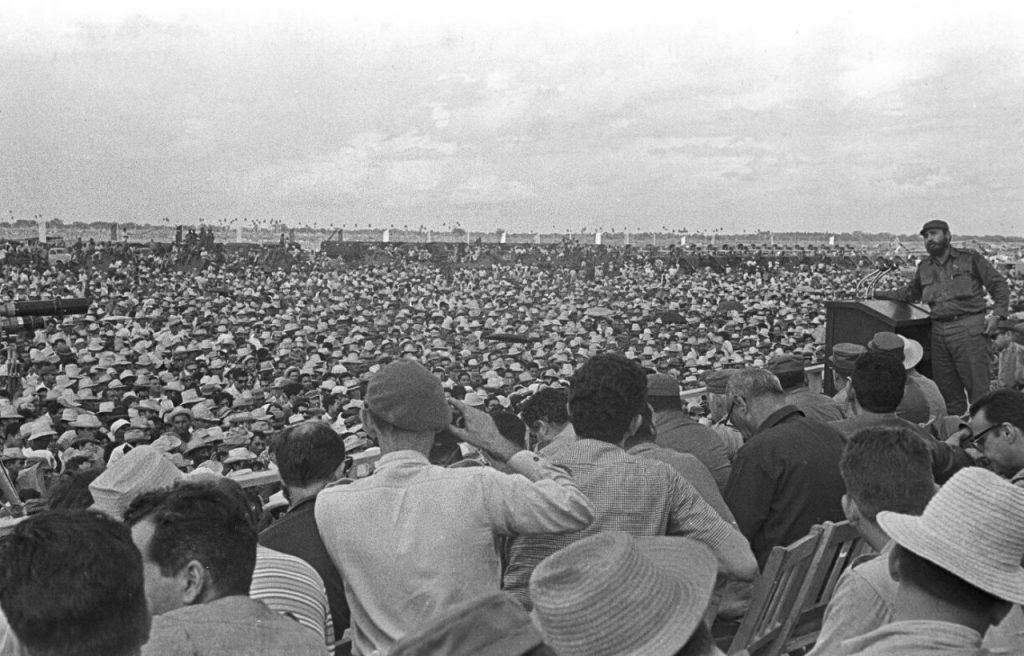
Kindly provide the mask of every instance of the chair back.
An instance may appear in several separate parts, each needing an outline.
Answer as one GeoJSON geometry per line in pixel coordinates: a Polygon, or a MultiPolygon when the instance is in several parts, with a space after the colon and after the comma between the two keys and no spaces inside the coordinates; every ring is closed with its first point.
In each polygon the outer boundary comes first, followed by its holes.
{"type": "Polygon", "coordinates": [[[859,557],[870,552],[871,548],[848,520],[836,523],[826,522],[820,525],[821,535],[817,550],[812,558],[796,610],[789,618],[788,626],[784,627],[785,640],[783,652],[787,653],[806,647],[814,643],[821,629],[825,610],[833,595],[840,577],[859,557]]]}
{"type": "Polygon", "coordinates": [[[808,535],[785,547],[774,547],[759,578],[754,586],[749,608],[739,626],[728,651],[729,654],[737,654],[744,650],[751,656],[778,656],[788,635],[784,630],[791,625],[790,616],[796,610],[812,560],[817,552],[823,530],[816,525],[808,535]]]}

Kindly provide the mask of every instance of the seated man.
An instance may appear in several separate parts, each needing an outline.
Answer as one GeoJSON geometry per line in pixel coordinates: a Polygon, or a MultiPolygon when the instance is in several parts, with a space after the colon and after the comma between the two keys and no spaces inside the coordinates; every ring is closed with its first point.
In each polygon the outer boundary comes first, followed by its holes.
{"type": "Polygon", "coordinates": [[[574,479],[595,508],[595,519],[588,527],[572,532],[513,536],[503,586],[525,604],[529,603],[528,585],[533,569],[547,556],[592,534],[615,530],[627,532],[637,537],[675,535],[695,539],[707,545],[718,558],[720,571],[725,577],[738,580],[753,580],[758,570],[748,542],[734,527],[715,512],[690,483],[666,463],[626,453],[622,447],[641,427],[646,406],[647,377],[640,365],[617,354],[602,354],[591,358],[572,375],[569,397],[569,413],[579,439],[571,443],[555,443],[541,453],[572,472],[574,479]]]}
{"type": "Polygon", "coordinates": [[[653,410],[653,421],[657,446],[696,456],[712,474],[720,491],[724,489],[729,477],[731,466],[724,443],[712,429],[693,420],[683,408],[678,380],[673,376],[661,373],[648,375],[647,402],[653,410]]]}
{"type": "Polygon", "coordinates": [[[401,360],[386,365],[370,379],[361,416],[366,432],[378,440],[383,454],[372,476],[320,491],[315,506],[316,523],[327,550],[342,576],[351,613],[353,652],[358,656],[389,649],[395,641],[469,597],[499,590],[501,562],[495,540],[498,536],[561,533],[580,530],[593,520],[593,507],[567,472],[504,438],[488,415],[457,401],[452,402],[465,418],[466,429],[451,427],[452,414],[439,379],[413,360],[401,360]],[[445,431],[485,452],[492,461],[507,464],[514,476],[489,467],[445,468],[430,464],[428,457],[438,432],[445,431]]]}
{"type": "Polygon", "coordinates": [[[1024,393],[1004,388],[990,392],[976,401],[970,409],[971,446],[981,452],[990,463],[994,470],[1008,478],[1015,485],[1024,488],[1024,393]]]}
{"type": "Polygon", "coordinates": [[[828,656],[835,653],[842,641],[867,633],[889,622],[897,585],[889,575],[888,558],[892,545],[888,535],[879,527],[875,517],[882,510],[920,515],[934,493],[935,487],[931,466],[931,454],[914,429],[896,426],[877,426],[864,429],[852,436],[845,446],[840,463],[840,470],[846,489],[842,502],[846,517],[878,555],[869,557],[846,571],[840,579],[826,610],[821,631],[812,653],[816,656],[828,656]]]}
{"type": "Polygon", "coordinates": [[[1001,623],[1014,605],[1024,603],[1024,522],[1007,520],[1024,516],[1024,492],[990,471],[971,466],[957,473],[933,498],[920,517],[882,510],[877,517],[878,526],[896,542],[889,556],[889,572],[898,585],[893,600],[892,621],[867,634],[844,641],[836,653],[847,655],[889,655],[986,654],[981,637],[992,627],[1001,623]]]}
{"type": "Polygon", "coordinates": [[[343,439],[325,422],[308,421],[286,429],[275,437],[270,447],[277,464],[290,506],[284,517],[260,533],[259,542],[263,546],[301,558],[314,567],[326,586],[335,634],[340,636],[349,625],[349,609],[346,601],[342,580],[324,545],[315,520],[315,507],[318,493],[341,476],[346,454],[343,439]]]}
{"type": "Polygon", "coordinates": [[[902,362],[884,353],[869,350],[857,359],[848,393],[852,414],[849,418],[830,424],[848,439],[854,434],[866,428],[887,426],[901,428],[919,436],[932,454],[933,474],[937,483],[942,484],[961,468],[972,464],[968,455],[961,449],[936,440],[922,427],[898,416],[898,409],[906,389],[907,374],[902,362]]]}
{"type": "Polygon", "coordinates": [[[536,445],[537,451],[555,442],[574,441],[576,436],[568,416],[567,405],[567,389],[549,387],[539,390],[524,401],[521,408],[521,416],[529,431],[532,443],[536,445]]]}
{"type": "Polygon", "coordinates": [[[852,413],[848,399],[848,394],[850,383],[850,378],[854,370],[855,363],[858,357],[867,350],[863,345],[851,343],[837,343],[833,347],[829,360],[832,366],[833,384],[836,394],[831,398],[840,406],[844,417],[849,417],[852,413]]]}
{"type": "Polygon", "coordinates": [[[634,654],[705,656],[721,656],[703,620],[716,580],[716,558],[704,544],[681,537],[635,537],[620,531],[605,531],[580,540],[545,559],[535,568],[530,581],[530,595],[533,602],[535,621],[546,643],[560,656],[625,656],[634,654]]]}
{"type": "Polygon", "coordinates": [[[806,418],[800,410],[786,402],[786,396],[777,378],[765,369],[749,368],[734,373],[728,383],[732,420],[748,439],[737,455],[724,497],[745,537],[749,540],[759,565],[763,567],[773,547],[787,545],[807,535],[811,527],[824,521],[840,521],[843,516],[841,502],[843,488],[838,465],[844,442],[841,434],[829,425],[806,418]]]}
{"type": "MultiPolygon", "coordinates": [[[[916,383],[905,377],[904,383],[905,387],[903,397],[896,411],[897,416],[917,424],[926,424],[932,417],[932,411],[924,392],[916,383]]],[[[905,359],[906,342],[898,335],[891,332],[879,332],[874,335],[867,345],[868,351],[888,355],[896,359],[903,366],[905,359]]]]}
{"type": "Polygon", "coordinates": [[[840,421],[844,416],[842,406],[835,400],[823,394],[813,392],[809,387],[806,372],[806,361],[800,356],[788,354],[769,358],[765,368],[777,377],[786,395],[786,403],[796,407],[809,419],[822,422],[840,421]]]}
{"type": "Polygon", "coordinates": [[[152,634],[143,651],[144,656],[170,654],[215,654],[255,656],[278,654],[323,655],[325,651],[323,640],[301,624],[270,609],[264,604],[248,597],[256,562],[257,536],[246,507],[216,486],[193,482],[170,490],[143,493],[132,502],[125,514],[125,520],[132,528],[132,537],[143,557],[146,585],[146,597],[154,617],[152,634]]]}
{"type": "Polygon", "coordinates": [[[0,628],[0,643],[4,654],[79,656],[137,656],[150,634],[150,615],[146,605],[142,560],[126,526],[98,512],[80,510],[76,511],[53,511],[28,518],[18,524],[0,543],[0,606],[14,636],[0,628]]]}

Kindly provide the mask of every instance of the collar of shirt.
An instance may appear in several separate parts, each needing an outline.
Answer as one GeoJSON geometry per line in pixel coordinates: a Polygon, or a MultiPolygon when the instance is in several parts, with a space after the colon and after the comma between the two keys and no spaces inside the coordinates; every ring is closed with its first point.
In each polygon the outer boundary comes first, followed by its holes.
{"type": "Polygon", "coordinates": [[[634,455],[639,455],[653,450],[657,448],[656,444],[652,442],[641,442],[630,448],[627,453],[634,455]]]}
{"type": "Polygon", "coordinates": [[[288,509],[287,514],[298,512],[302,509],[306,508],[307,506],[311,507],[316,499],[316,495],[312,495],[304,499],[293,505],[288,509]]]}
{"type": "Polygon", "coordinates": [[[375,465],[375,471],[386,469],[407,463],[429,465],[430,463],[428,457],[420,452],[412,450],[399,450],[382,455],[375,465]]]}
{"type": "Polygon", "coordinates": [[[1024,487],[1024,469],[1022,469],[1014,475],[1010,480],[1011,483],[1015,485],[1020,487],[1024,487]]]}
{"type": "Polygon", "coordinates": [[[789,405],[785,405],[769,415],[754,433],[759,433],[771,428],[787,420],[794,415],[805,416],[804,413],[795,406],[789,405]]]}

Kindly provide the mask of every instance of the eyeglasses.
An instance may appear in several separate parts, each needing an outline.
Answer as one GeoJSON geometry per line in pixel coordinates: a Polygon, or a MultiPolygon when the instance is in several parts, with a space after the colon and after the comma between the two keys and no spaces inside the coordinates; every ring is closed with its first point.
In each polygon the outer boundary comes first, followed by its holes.
{"type": "Polygon", "coordinates": [[[988,433],[1003,426],[1003,423],[996,423],[977,434],[979,435],[974,436],[967,442],[967,446],[976,450],[982,452],[984,448],[984,442],[988,433]]]}
{"type": "Polygon", "coordinates": [[[726,412],[720,420],[715,424],[719,426],[724,426],[732,428],[736,428],[736,427],[731,418],[735,405],[736,397],[730,395],[728,398],[728,403],[726,412]]]}

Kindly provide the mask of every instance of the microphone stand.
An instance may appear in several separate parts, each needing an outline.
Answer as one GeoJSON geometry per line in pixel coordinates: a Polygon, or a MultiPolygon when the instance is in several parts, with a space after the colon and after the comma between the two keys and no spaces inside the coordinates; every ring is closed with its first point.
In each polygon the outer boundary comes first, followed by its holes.
{"type": "Polygon", "coordinates": [[[860,296],[861,287],[864,285],[867,280],[873,276],[877,275],[878,271],[871,271],[865,276],[859,280],[855,288],[855,297],[859,298],[860,296]]]}
{"type": "Polygon", "coordinates": [[[868,298],[874,298],[875,288],[880,280],[887,276],[891,272],[896,269],[894,267],[889,267],[879,272],[871,282],[870,289],[869,288],[868,298]]]}

